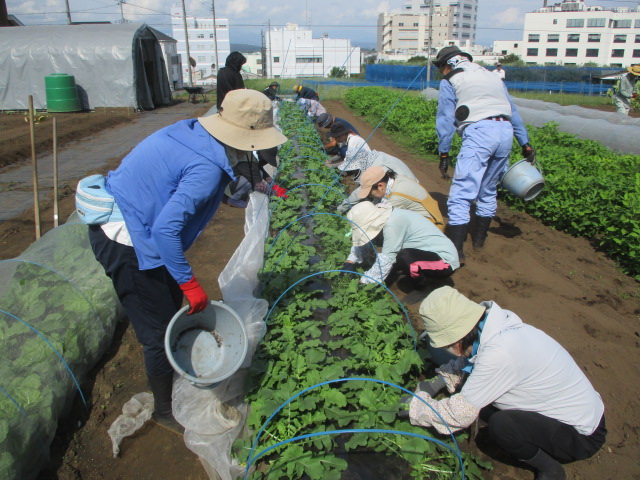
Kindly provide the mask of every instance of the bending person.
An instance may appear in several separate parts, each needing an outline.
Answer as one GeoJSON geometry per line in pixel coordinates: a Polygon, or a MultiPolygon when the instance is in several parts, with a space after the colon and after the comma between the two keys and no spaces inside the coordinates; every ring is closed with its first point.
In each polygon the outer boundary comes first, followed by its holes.
{"type": "MultiPolygon", "coordinates": [[[[461,384],[461,391],[441,400],[433,400],[428,392],[418,391],[417,395],[428,403],[433,410],[416,398],[405,396],[405,403],[410,399],[408,417],[413,425],[435,428],[439,433],[448,434],[469,427],[478,417],[487,422],[490,436],[505,452],[535,468],[538,479],[561,480],[566,478],[561,464],[589,458],[597,452],[605,442],[606,432],[603,401],[572,357],[560,344],[540,330],[524,323],[515,313],[503,309],[493,301],[474,303],[452,288],[444,286],[430,293],[422,303],[419,312],[431,346],[445,349],[461,358],[439,368],[439,372],[449,392],[454,393],[461,384]],[[465,371],[471,371],[467,378],[465,371]]],[[[404,410],[399,416],[407,416],[404,410]]]]}
{"type": "Polygon", "coordinates": [[[173,369],[167,357],[164,346],[165,333],[170,320],[181,307],[184,293],[190,306],[189,314],[201,311],[209,304],[207,295],[195,277],[185,254],[216,213],[223,196],[224,189],[234,176],[225,151],[246,151],[271,148],[285,142],[286,138],[273,125],[272,102],[259,91],[241,89],[228,92],[219,113],[210,116],[180,121],[149,136],[130,152],[115,171],[108,172],[106,187],[114,198],[123,218],[100,225],[89,225],[89,238],[94,254],[112,281],[116,292],[143,348],[144,364],[154,399],[153,419],[161,425],[181,434],[184,428],[173,418],[172,408],[173,369]]]}
{"type": "Polygon", "coordinates": [[[382,233],[382,249],[372,267],[365,273],[368,277],[361,277],[360,283],[383,282],[392,271],[403,274],[412,281],[416,288],[422,288],[427,280],[448,278],[460,266],[455,248],[452,243],[434,224],[418,213],[394,208],[388,203],[375,205],[371,202],[366,201],[357,204],[348,212],[347,217],[352,223],[352,249],[342,269],[355,272],[355,265],[364,262],[368,255],[375,254],[372,250],[371,243],[378,235],[382,233]]]}

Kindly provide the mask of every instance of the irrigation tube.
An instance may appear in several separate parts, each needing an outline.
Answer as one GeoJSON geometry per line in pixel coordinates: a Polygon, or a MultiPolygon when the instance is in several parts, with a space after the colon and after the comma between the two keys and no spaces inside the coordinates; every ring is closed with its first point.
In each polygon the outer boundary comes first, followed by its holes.
{"type": "Polygon", "coordinates": [[[406,317],[408,325],[412,332],[414,352],[417,348],[417,337],[409,316],[408,312],[397,297],[387,286],[373,278],[361,273],[338,269],[340,270],[327,270],[314,273],[302,278],[291,285],[278,297],[271,307],[266,316],[264,321],[260,338],[260,342],[262,341],[269,318],[274,309],[282,298],[292,289],[302,282],[310,278],[327,273],[347,273],[357,275],[372,280],[376,283],[384,288],[396,301],[403,311],[406,317]]]}
{"type": "MultiPolygon", "coordinates": [[[[377,250],[367,234],[359,225],[347,218],[341,215],[325,212],[317,212],[305,215],[294,220],[280,230],[269,247],[264,256],[268,257],[271,250],[282,232],[286,230],[295,223],[306,218],[318,215],[325,215],[334,216],[346,220],[360,229],[369,241],[369,243],[376,255],[376,259],[375,263],[379,264],[381,278],[382,274],[381,263],[380,263],[377,250]]],[[[284,256],[288,252],[289,246],[293,243],[291,242],[286,248],[281,257],[273,268],[278,266],[284,256]]],[[[261,273],[264,271],[264,263],[261,273]]],[[[270,276],[267,281],[272,277],[270,276]]]]}
{"type": "Polygon", "coordinates": [[[89,409],[80,386],[76,378],[64,358],[60,353],[41,332],[27,322],[12,314],[1,309],[0,312],[18,321],[26,326],[35,332],[54,352],[59,358],[69,373],[78,390],[82,401],[86,409],[89,409]]]}
{"type": "Polygon", "coordinates": [[[247,479],[250,466],[259,458],[265,454],[278,447],[298,440],[320,436],[347,433],[383,433],[400,434],[420,438],[437,444],[449,450],[456,456],[460,466],[460,478],[465,479],[464,462],[458,445],[454,435],[447,423],[433,407],[423,399],[412,392],[398,385],[378,379],[366,378],[350,377],[322,382],[302,390],[280,405],[265,422],[258,433],[252,445],[246,465],[244,479],[247,479]],[[353,429],[318,432],[299,436],[278,443],[260,452],[254,456],[253,453],[262,434],[271,420],[287,405],[295,399],[309,391],[330,384],[343,382],[347,381],[365,381],[377,383],[390,386],[398,389],[416,398],[432,409],[441,421],[446,427],[455,446],[455,449],[441,441],[434,438],[408,432],[391,430],[375,429],[353,429]]]}

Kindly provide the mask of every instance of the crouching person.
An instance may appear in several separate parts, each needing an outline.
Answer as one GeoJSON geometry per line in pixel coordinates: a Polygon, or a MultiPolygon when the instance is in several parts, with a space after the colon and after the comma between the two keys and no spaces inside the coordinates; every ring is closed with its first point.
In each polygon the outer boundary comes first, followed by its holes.
{"type": "MultiPolygon", "coordinates": [[[[437,388],[431,391],[418,391],[418,395],[435,409],[454,432],[469,426],[479,417],[487,422],[490,436],[504,451],[534,468],[539,480],[566,479],[562,464],[591,457],[603,446],[606,434],[603,400],[566,350],[545,333],[525,323],[514,313],[503,309],[491,300],[476,304],[451,287],[441,287],[426,297],[420,307],[420,313],[431,347],[444,348],[460,358],[436,370],[451,394],[462,384],[461,392],[438,401],[432,399],[429,393],[437,393],[437,388]]],[[[448,434],[448,430],[431,408],[412,396],[408,415],[412,424],[427,427],[433,426],[439,433],[448,434]]]]}
{"type": "Polygon", "coordinates": [[[459,265],[455,246],[433,223],[417,212],[393,208],[389,203],[374,204],[367,200],[354,206],[346,216],[352,223],[352,239],[353,247],[342,269],[355,272],[355,264],[365,262],[367,254],[374,255],[370,242],[382,233],[382,251],[377,256],[377,260],[361,279],[361,283],[382,282],[386,279],[391,284],[397,273],[401,273],[411,280],[415,288],[422,288],[427,281],[435,279],[443,279],[452,275],[459,265]],[[387,279],[393,270],[394,274],[387,279]]]}

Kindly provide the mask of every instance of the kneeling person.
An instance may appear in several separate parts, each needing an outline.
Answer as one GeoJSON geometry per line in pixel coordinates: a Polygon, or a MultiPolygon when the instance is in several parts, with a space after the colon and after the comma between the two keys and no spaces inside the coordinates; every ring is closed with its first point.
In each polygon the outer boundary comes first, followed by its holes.
{"type": "Polygon", "coordinates": [[[418,213],[394,208],[388,203],[375,205],[371,202],[365,201],[354,206],[346,216],[352,223],[352,247],[343,269],[355,271],[355,264],[362,263],[368,253],[372,253],[370,242],[382,232],[382,251],[377,256],[377,260],[361,279],[361,283],[383,282],[395,268],[405,274],[419,288],[424,280],[447,278],[460,266],[455,246],[434,224],[418,213]]]}

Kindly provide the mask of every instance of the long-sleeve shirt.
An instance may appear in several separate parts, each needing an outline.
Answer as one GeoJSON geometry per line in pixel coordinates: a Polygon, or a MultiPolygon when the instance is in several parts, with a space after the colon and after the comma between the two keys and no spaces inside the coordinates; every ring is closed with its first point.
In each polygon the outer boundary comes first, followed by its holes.
{"type": "MultiPolygon", "coordinates": [[[[514,313],[503,309],[494,302],[481,302],[487,309],[486,321],[481,333],[477,354],[470,359],[473,368],[460,393],[438,401],[423,393],[417,394],[436,410],[453,431],[468,427],[475,420],[483,406],[492,405],[501,410],[518,410],[538,413],[572,426],[582,435],[589,435],[595,431],[604,412],[604,405],[600,396],[567,351],[553,339],[538,329],[525,323],[514,313]]],[[[413,425],[433,426],[441,433],[450,433],[431,408],[414,398],[410,405],[410,420],[413,425]]]]}
{"type": "MultiPolygon", "coordinates": [[[[439,146],[438,148],[441,153],[448,153],[451,147],[451,143],[454,135],[458,129],[460,123],[456,120],[455,113],[458,102],[454,88],[448,80],[444,79],[440,82],[438,101],[438,107],[436,117],[436,129],[439,140],[439,146]]],[[[510,120],[514,129],[514,135],[521,146],[529,142],[529,138],[526,128],[518,111],[509,94],[505,85],[501,85],[511,107],[510,120]]]]}
{"type": "Polygon", "coordinates": [[[123,160],[120,166],[108,174],[107,188],[114,197],[123,215],[141,270],[151,269],[164,265],[175,280],[180,284],[187,282],[194,274],[184,254],[209,222],[220,204],[225,187],[234,177],[222,144],[208,133],[196,119],[180,121],[149,136],[134,148],[123,160]]]}
{"type": "MultiPolygon", "coordinates": [[[[452,242],[431,222],[423,216],[416,212],[394,208],[382,231],[383,237],[383,245],[379,258],[365,274],[370,277],[380,282],[386,278],[396,260],[397,255],[402,249],[411,248],[436,253],[455,270],[460,266],[456,249],[452,242]]],[[[372,251],[371,243],[358,247],[353,247],[347,260],[356,263],[361,263],[365,260],[368,253],[372,251]]],[[[361,283],[369,283],[373,281],[362,276],[361,283]]]]}

